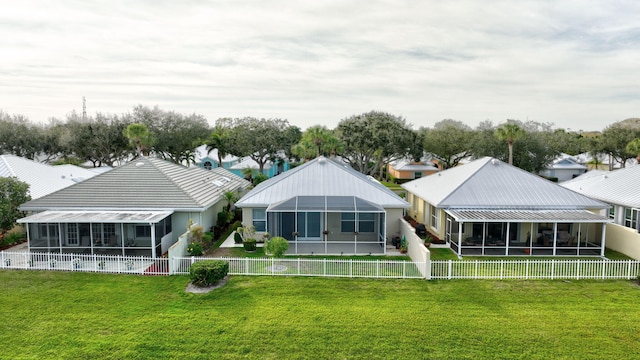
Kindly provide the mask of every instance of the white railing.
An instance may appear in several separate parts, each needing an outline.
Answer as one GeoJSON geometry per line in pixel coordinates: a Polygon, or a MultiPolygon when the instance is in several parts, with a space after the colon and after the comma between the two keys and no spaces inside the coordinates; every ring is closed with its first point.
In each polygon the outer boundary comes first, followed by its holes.
{"type": "Polygon", "coordinates": [[[18,269],[41,270],[93,272],[116,273],[150,275],[169,275],[169,263],[168,258],[158,258],[154,259],[150,257],[136,256],[102,255],[95,255],[64,253],[17,252],[8,252],[4,251],[0,253],[0,269],[18,269]]]}
{"type": "Polygon", "coordinates": [[[283,276],[307,276],[340,277],[391,278],[425,278],[419,270],[425,264],[418,264],[411,261],[371,260],[308,259],[304,258],[288,259],[262,258],[218,258],[184,257],[171,259],[172,274],[188,274],[190,265],[196,261],[211,260],[223,260],[229,262],[229,275],[260,275],[283,276]]]}
{"type": "Polygon", "coordinates": [[[526,259],[522,260],[431,260],[431,279],[577,279],[634,279],[640,275],[640,261],[636,260],[577,259],[563,259],[537,260],[526,259]]]}

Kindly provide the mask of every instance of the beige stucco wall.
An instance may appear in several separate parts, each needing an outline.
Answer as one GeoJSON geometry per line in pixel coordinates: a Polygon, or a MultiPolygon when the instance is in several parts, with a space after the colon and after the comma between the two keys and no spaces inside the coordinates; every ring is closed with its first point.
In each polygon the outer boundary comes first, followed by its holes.
{"type": "Polygon", "coordinates": [[[609,223],[611,224],[607,224],[606,233],[606,241],[605,246],[611,249],[622,253],[635,259],[640,259],[640,233],[638,233],[633,229],[625,227],[621,225],[609,223]]]}

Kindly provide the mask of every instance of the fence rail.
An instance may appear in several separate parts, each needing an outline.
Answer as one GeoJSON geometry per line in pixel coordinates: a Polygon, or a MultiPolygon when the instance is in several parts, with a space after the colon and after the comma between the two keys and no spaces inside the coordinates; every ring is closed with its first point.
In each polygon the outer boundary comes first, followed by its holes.
{"type": "Polygon", "coordinates": [[[431,279],[438,279],[630,279],[637,278],[640,273],[640,261],[634,260],[581,259],[571,260],[558,259],[548,260],[526,260],[465,260],[461,261],[443,260],[431,261],[431,279]]]}
{"type": "Polygon", "coordinates": [[[165,258],[154,258],[139,256],[95,255],[64,253],[17,252],[10,252],[2,251],[0,254],[0,269],[18,269],[64,271],[96,272],[153,275],[169,275],[169,259],[165,258]]]}
{"type": "Polygon", "coordinates": [[[424,278],[418,267],[425,267],[425,263],[417,263],[410,261],[374,260],[350,260],[328,259],[308,259],[304,258],[288,259],[260,258],[214,258],[185,257],[172,259],[172,274],[188,274],[190,265],[196,261],[209,260],[223,260],[229,262],[229,275],[260,275],[283,276],[310,276],[333,277],[348,277],[353,278],[357,277],[376,278],[424,278]]]}
{"type": "Polygon", "coordinates": [[[436,260],[425,263],[421,262],[389,260],[313,259],[302,258],[286,259],[260,258],[218,258],[192,257],[154,258],[138,256],[97,255],[1,251],[0,256],[0,269],[18,269],[93,272],[153,275],[188,274],[190,265],[197,261],[210,260],[223,260],[229,262],[229,275],[302,276],[368,278],[425,278],[428,263],[430,267],[430,279],[625,279],[636,279],[640,274],[640,260],[574,259],[561,259],[539,260],[525,259],[503,260],[436,260]]]}

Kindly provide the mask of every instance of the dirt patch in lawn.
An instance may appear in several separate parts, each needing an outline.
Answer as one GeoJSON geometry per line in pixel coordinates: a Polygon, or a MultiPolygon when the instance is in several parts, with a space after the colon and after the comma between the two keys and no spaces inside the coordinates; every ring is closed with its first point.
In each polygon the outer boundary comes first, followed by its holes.
{"type": "Polygon", "coordinates": [[[195,285],[190,282],[187,286],[185,290],[186,292],[193,293],[208,293],[213,290],[217,289],[227,284],[227,282],[229,278],[228,274],[226,277],[221,280],[217,283],[207,287],[200,287],[195,285]]]}

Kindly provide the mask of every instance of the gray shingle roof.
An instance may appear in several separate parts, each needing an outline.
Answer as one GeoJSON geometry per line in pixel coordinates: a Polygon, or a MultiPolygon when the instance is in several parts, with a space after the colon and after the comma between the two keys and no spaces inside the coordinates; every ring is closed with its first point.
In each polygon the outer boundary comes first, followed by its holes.
{"type": "Polygon", "coordinates": [[[379,182],[356,171],[348,166],[323,157],[319,157],[311,161],[261,183],[245,195],[241,200],[235,204],[239,207],[265,207],[298,196],[355,196],[386,208],[407,208],[409,204],[379,182]]]}
{"type": "Polygon", "coordinates": [[[609,172],[596,172],[590,171],[574,179],[561,183],[562,186],[585,195],[608,203],[631,207],[640,208],[640,165],[637,165],[609,172]]]}
{"type": "Polygon", "coordinates": [[[46,196],[26,203],[20,207],[24,210],[66,209],[135,209],[204,210],[217,202],[222,198],[225,191],[245,189],[250,185],[247,181],[222,168],[207,170],[197,167],[189,168],[156,158],[139,158],[122,166],[46,196]]]}
{"type": "Polygon", "coordinates": [[[430,203],[440,208],[471,208],[498,209],[502,208],[515,209],[591,209],[608,208],[606,204],[562,187],[552,182],[488,156],[439,173],[403,184],[402,187],[430,203]]]}

